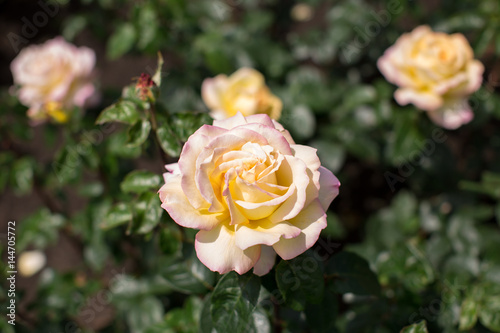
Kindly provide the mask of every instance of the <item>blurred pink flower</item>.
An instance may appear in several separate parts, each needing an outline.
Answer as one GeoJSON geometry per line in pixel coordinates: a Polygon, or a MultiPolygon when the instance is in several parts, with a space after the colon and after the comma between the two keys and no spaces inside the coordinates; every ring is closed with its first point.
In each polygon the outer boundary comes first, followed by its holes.
{"type": "Polygon", "coordinates": [[[178,163],[166,165],[168,172],[164,174],[165,184],[159,191],[162,206],[179,225],[200,230],[196,236],[195,246],[198,257],[208,268],[221,274],[233,270],[241,275],[253,267],[255,275],[263,275],[269,272],[274,265],[276,253],[285,260],[291,259],[304,252],[316,242],[322,229],[326,227],[326,211],[332,200],[338,195],[340,183],[332,173],[321,165],[314,148],[295,144],[288,132],[280,124],[263,114],[245,117],[239,113],[233,117],[223,120],[215,120],[213,126],[205,125],[193,134],[184,146],[178,163]]]}
{"type": "Polygon", "coordinates": [[[95,64],[95,52],[87,47],[77,47],[67,42],[61,37],[57,37],[42,44],[26,47],[20,53],[10,64],[15,86],[15,91],[21,103],[29,107],[28,116],[35,121],[46,121],[49,117],[58,122],[66,122],[73,106],[83,107],[86,101],[94,94],[95,90],[92,80],[92,74],[95,64]]]}
{"type": "Polygon", "coordinates": [[[448,129],[455,129],[473,120],[473,113],[467,101],[469,95],[480,88],[484,67],[480,61],[474,59],[474,54],[468,42],[462,34],[454,34],[450,35],[439,32],[434,32],[427,26],[419,26],[410,33],[403,34],[392,47],[386,50],[384,54],[378,61],[378,68],[388,81],[398,86],[394,96],[399,105],[405,105],[411,103],[423,110],[428,111],[429,117],[437,124],[448,129]]]}

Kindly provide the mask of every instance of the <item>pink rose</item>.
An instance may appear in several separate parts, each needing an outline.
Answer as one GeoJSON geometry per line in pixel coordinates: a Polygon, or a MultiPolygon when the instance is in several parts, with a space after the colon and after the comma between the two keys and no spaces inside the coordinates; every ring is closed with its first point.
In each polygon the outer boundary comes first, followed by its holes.
{"type": "Polygon", "coordinates": [[[332,200],[338,195],[340,183],[330,171],[320,165],[315,149],[294,143],[288,132],[277,122],[262,114],[245,117],[239,114],[224,120],[215,120],[213,126],[204,125],[189,138],[182,151],[178,163],[165,166],[169,172],[164,174],[165,184],[159,191],[162,206],[179,225],[190,228],[200,229],[196,236],[195,246],[198,257],[208,268],[221,274],[233,270],[242,275],[253,267],[256,275],[266,275],[274,265],[276,253],[285,260],[291,259],[304,252],[316,242],[322,229],[326,227],[326,211],[332,200]]]}
{"type": "Polygon", "coordinates": [[[77,47],[68,43],[61,37],[57,37],[42,44],[24,48],[11,64],[11,70],[13,75],[14,83],[18,88],[16,92],[21,103],[29,107],[28,116],[34,120],[43,121],[50,117],[59,122],[66,122],[69,112],[74,106],[83,107],[87,99],[94,94],[94,86],[91,80],[95,62],[95,53],[87,47],[77,47]]]}
{"type": "Polygon", "coordinates": [[[410,33],[403,34],[392,47],[390,47],[378,61],[378,68],[388,81],[398,86],[394,96],[399,105],[413,104],[419,108],[428,112],[429,117],[437,124],[447,129],[455,129],[473,120],[473,114],[467,101],[468,96],[480,88],[484,67],[481,62],[475,60],[473,52],[468,42],[462,34],[447,34],[433,31],[427,26],[419,26],[410,33]]]}

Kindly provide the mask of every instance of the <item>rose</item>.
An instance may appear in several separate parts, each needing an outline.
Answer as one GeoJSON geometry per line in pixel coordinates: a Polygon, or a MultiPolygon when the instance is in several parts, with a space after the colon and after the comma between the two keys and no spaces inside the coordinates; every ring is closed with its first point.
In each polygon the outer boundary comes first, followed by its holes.
{"type": "Polygon", "coordinates": [[[92,73],[95,63],[95,53],[87,47],[77,47],[64,41],[61,36],[48,41],[41,45],[30,46],[23,49],[17,57],[12,61],[11,66],[14,83],[18,88],[16,92],[21,103],[29,107],[28,116],[37,121],[43,121],[50,117],[59,122],[64,122],[68,119],[69,111],[75,106],[82,107],[89,97],[94,94],[94,87],[91,81],[92,73]]]}
{"type": "Polygon", "coordinates": [[[219,75],[214,78],[209,78],[205,79],[202,85],[202,96],[205,103],[211,111],[211,116],[215,119],[224,119],[236,115],[237,112],[241,112],[245,116],[260,113],[267,114],[273,119],[279,119],[282,108],[282,103],[280,99],[271,93],[266,85],[262,74],[255,70],[250,68],[241,68],[230,76],[223,75],[219,75]]]}
{"type": "Polygon", "coordinates": [[[483,65],[478,60],[474,60],[473,52],[468,42],[462,34],[447,34],[433,31],[427,26],[421,26],[416,28],[410,33],[403,34],[392,47],[390,47],[378,61],[378,68],[388,81],[399,86],[394,96],[397,102],[401,105],[412,103],[419,108],[427,111],[430,118],[437,124],[445,128],[454,129],[473,120],[473,114],[467,102],[467,97],[478,89],[482,81],[483,65]]]}
{"type": "Polygon", "coordinates": [[[164,174],[165,183],[159,191],[162,206],[170,215],[176,223],[184,227],[200,229],[196,236],[195,247],[198,257],[209,269],[223,273],[234,270],[241,275],[254,267],[254,274],[265,275],[274,265],[276,253],[285,260],[291,259],[304,252],[316,242],[322,229],[326,227],[326,210],[333,199],[337,196],[340,183],[330,171],[321,166],[314,148],[296,144],[284,128],[266,115],[255,115],[244,117],[239,112],[236,116],[223,120],[215,120],[213,126],[204,125],[189,138],[182,151],[178,163],[167,165],[168,173],[164,174]]]}

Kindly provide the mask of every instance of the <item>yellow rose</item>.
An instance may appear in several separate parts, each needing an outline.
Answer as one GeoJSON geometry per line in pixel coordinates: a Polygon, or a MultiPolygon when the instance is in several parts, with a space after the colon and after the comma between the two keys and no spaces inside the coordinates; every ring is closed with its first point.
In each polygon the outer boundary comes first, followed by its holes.
{"type": "Polygon", "coordinates": [[[340,183],[332,173],[322,166],[314,148],[296,144],[282,125],[262,114],[244,117],[239,112],[236,116],[222,120],[215,120],[213,126],[204,125],[189,138],[182,151],[178,163],[166,165],[168,172],[164,174],[165,183],[159,191],[162,206],[178,225],[201,230],[196,234],[195,247],[198,258],[210,269],[222,274],[233,270],[241,275],[253,268],[253,272],[258,275],[268,274],[275,262],[276,254],[286,260],[294,258],[308,249],[316,242],[321,232],[327,225],[326,212],[333,199],[338,195],[340,183]]]}
{"type": "Polygon", "coordinates": [[[209,78],[205,79],[202,85],[202,96],[205,103],[211,110],[211,116],[215,119],[224,119],[236,115],[239,111],[245,116],[256,114],[267,114],[273,119],[279,119],[282,108],[282,103],[280,99],[271,93],[265,82],[263,75],[254,69],[248,68],[241,68],[230,76],[223,75],[219,75],[214,78],[209,78]]]}
{"type": "Polygon", "coordinates": [[[440,126],[450,129],[454,129],[473,120],[473,114],[467,102],[468,96],[480,88],[484,67],[481,62],[475,60],[473,52],[468,42],[462,34],[454,34],[450,35],[439,32],[434,32],[427,26],[419,26],[410,33],[403,34],[392,47],[390,47],[378,61],[378,68],[388,81],[399,86],[394,96],[397,102],[402,106],[411,103],[419,108],[428,112],[429,117],[440,126]]]}

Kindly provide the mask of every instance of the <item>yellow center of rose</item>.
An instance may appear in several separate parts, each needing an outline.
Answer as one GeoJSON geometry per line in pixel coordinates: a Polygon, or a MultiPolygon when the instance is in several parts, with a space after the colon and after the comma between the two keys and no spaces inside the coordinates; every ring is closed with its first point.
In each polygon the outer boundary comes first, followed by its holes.
{"type": "Polygon", "coordinates": [[[59,123],[65,123],[68,121],[69,117],[66,111],[62,109],[62,104],[58,102],[49,102],[44,105],[44,109],[46,110],[47,115],[59,123]]]}

